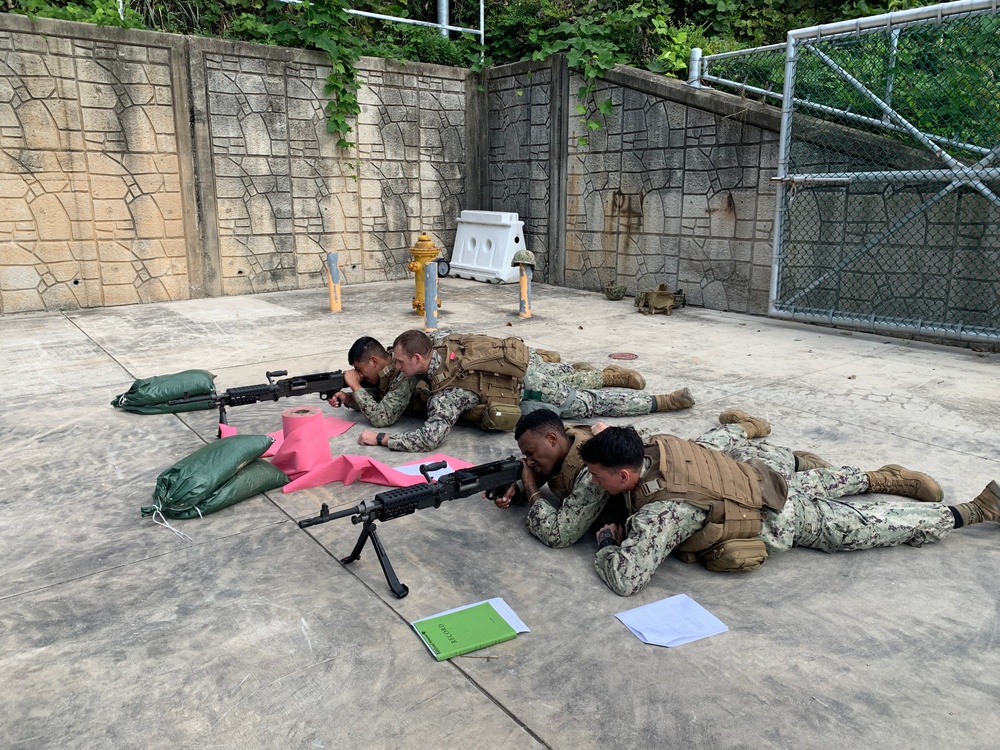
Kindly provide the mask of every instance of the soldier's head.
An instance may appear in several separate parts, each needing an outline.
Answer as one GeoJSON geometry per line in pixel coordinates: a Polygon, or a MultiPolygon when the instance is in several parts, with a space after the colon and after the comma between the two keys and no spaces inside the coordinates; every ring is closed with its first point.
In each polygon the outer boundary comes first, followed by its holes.
{"type": "Polygon", "coordinates": [[[616,494],[634,489],[642,472],[644,456],[644,447],[641,439],[633,427],[607,427],[584,444],[581,450],[581,456],[586,463],[595,483],[610,494],[616,494]]]}
{"type": "Polygon", "coordinates": [[[366,335],[356,340],[348,352],[348,361],[360,374],[365,381],[372,384],[378,384],[381,371],[392,362],[390,355],[379,341],[366,335]]]}
{"type": "Polygon", "coordinates": [[[432,351],[432,340],[422,331],[414,329],[400,334],[393,343],[392,352],[392,359],[395,367],[407,377],[427,373],[432,351]]]}
{"type": "Polygon", "coordinates": [[[561,419],[554,411],[546,408],[540,408],[521,417],[515,427],[514,436],[529,468],[539,477],[546,478],[554,476],[568,454],[572,444],[561,419]]]}

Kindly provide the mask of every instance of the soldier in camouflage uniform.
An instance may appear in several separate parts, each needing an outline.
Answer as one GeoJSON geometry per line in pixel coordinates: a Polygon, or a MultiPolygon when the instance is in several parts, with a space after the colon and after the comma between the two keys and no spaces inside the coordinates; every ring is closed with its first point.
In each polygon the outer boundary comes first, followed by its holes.
{"type": "MultiPolygon", "coordinates": [[[[602,515],[610,497],[592,478],[579,453],[583,444],[607,425],[599,423],[593,426],[581,425],[566,427],[558,416],[551,411],[541,410],[524,415],[515,427],[515,438],[524,456],[524,468],[520,485],[512,485],[505,494],[494,501],[498,507],[504,508],[525,499],[529,506],[525,524],[533,535],[550,547],[568,547],[580,539],[602,515]],[[540,491],[546,483],[560,504],[550,504],[540,491]]],[[[815,467],[812,462],[828,465],[816,457],[807,465],[802,456],[810,455],[760,440],[750,440],[770,434],[770,426],[765,420],[732,409],[719,416],[727,424],[708,431],[694,440],[700,445],[719,451],[738,461],[760,460],[788,479],[797,471],[815,467]]],[[[613,507],[608,516],[619,515],[619,508],[613,507]]]]}
{"type": "Polygon", "coordinates": [[[396,371],[391,355],[376,339],[366,336],[356,340],[348,352],[348,361],[353,368],[344,372],[345,385],[350,389],[336,393],[327,401],[334,407],[344,406],[356,409],[362,413],[372,426],[381,427],[392,425],[404,414],[411,416],[426,416],[426,410],[423,400],[418,394],[419,386],[427,390],[427,384],[418,377],[406,377],[396,371]]]}
{"type": "MultiPolygon", "coordinates": [[[[1000,522],[1000,484],[993,480],[972,502],[951,506],[938,502],[920,503],[841,498],[873,492],[916,496],[915,487],[922,486],[924,496],[935,495],[923,486],[930,477],[892,465],[867,473],[852,467],[816,469],[795,474],[788,481],[780,511],[767,506],[776,484],[765,486],[760,530],[756,538],[770,554],[799,546],[834,552],[909,544],[915,546],[941,540],[956,528],[985,521],[1000,522]]],[[[595,563],[598,574],[614,592],[625,597],[642,589],[666,557],[711,526],[709,512],[696,506],[688,497],[673,497],[675,481],[661,482],[659,471],[651,457],[657,449],[645,446],[633,428],[608,428],[586,443],[581,452],[595,483],[610,493],[623,493],[632,514],[627,521],[627,537],[622,540],[622,529],[610,525],[598,531],[598,550],[595,563]]],[[[767,484],[758,468],[755,473],[762,486],[767,484]]],[[[749,465],[736,463],[736,468],[745,470],[749,465]]]]}
{"type": "MultiPolygon", "coordinates": [[[[534,351],[529,350],[528,363],[523,379],[522,401],[539,401],[550,405],[566,417],[586,417],[599,415],[630,416],[694,406],[694,400],[687,388],[664,395],[653,395],[639,389],[646,384],[639,373],[615,366],[601,370],[579,370],[560,362],[546,362],[534,351]],[[577,384],[593,386],[588,388],[576,387],[577,384]]],[[[462,388],[450,387],[432,392],[427,404],[428,417],[423,427],[417,430],[394,434],[366,430],[358,437],[361,445],[381,445],[397,451],[426,451],[437,447],[463,414],[481,405],[480,393],[462,388]]],[[[422,331],[407,331],[395,340],[393,347],[393,358],[396,368],[405,377],[421,376],[432,382],[444,362],[430,339],[422,331]]]]}
{"type": "MultiPolygon", "coordinates": [[[[390,350],[386,350],[378,340],[368,335],[355,340],[348,353],[348,361],[353,369],[344,372],[345,385],[349,390],[340,391],[327,401],[334,408],[343,406],[360,411],[374,428],[391,426],[402,416],[426,418],[426,402],[429,395],[429,387],[423,378],[404,376],[395,369],[390,350]]],[[[570,384],[594,382],[593,373],[579,372],[571,366],[562,365],[559,370],[570,373],[565,379],[570,384]]],[[[537,348],[536,353],[544,362],[560,363],[558,352],[537,348]]],[[[434,345],[438,345],[450,331],[434,331],[429,334],[434,345]]]]}

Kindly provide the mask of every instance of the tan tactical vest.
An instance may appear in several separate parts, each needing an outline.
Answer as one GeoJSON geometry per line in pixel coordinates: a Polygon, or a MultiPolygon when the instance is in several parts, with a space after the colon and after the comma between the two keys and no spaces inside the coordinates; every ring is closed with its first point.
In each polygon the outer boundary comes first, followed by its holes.
{"type": "Polygon", "coordinates": [[[512,430],[520,414],[519,407],[524,375],[527,371],[529,356],[528,348],[520,339],[513,337],[501,339],[478,334],[448,335],[434,350],[439,354],[441,362],[429,385],[431,394],[447,388],[457,387],[477,393],[481,403],[463,414],[462,418],[490,429],[512,430]],[[509,413],[501,427],[496,427],[491,421],[497,408],[509,413]]]}
{"type": "MultiPolygon", "coordinates": [[[[429,390],[425,380],[421,379],[417,382],[409,403],[404,411],[405,415],[413,417],[427,417],[427,412],[426,404],[429,397],[429,390]]],[[[380,400],[389,393],[391,384],[398,373],[391,361],[379,373],[378,391],[380,400]]]]}
{"type": "Polygon", "coordinates": [[[763,543],[756,538],[762,527],[762,507],[780,511],[786,501],[787,487],[783,477],[755,458],[747,462],[737,462],[722,453],[670,435],[654,436],[645,453],[652,463],[650,470],[640,478],[636,488],[626,496],[631,514],[650,502],[666,500],[688,503],[709,512],[705,526],[675,549],[674,554],[687,563],[700,559],[712,570],[751,570],[760,565],[767,556],[763,543]],[[732,540],[754,540],[736,543],[732,540]]]}
{"type": "Polygon", "coordinates": [[[581,447],[593,436],[591,426],[587,425],[566,427],[566,431],[572,442],[569,452],[563,461],[560,471],[555,477],[548,480],[548,485],[557,498],[561,500],[571,494],[578,474],[584,468],[585,463],[580,455],[581,447]]]}

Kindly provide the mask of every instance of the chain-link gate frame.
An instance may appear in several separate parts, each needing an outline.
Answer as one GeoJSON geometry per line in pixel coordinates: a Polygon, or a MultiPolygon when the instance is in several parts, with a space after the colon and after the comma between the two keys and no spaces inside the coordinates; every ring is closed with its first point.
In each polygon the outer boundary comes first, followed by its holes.
{"type": "Polygon", "coordinates": [[[777,317],[876,331],[899,332],[966,341],[1000,342],[1000,20],[996,2],[964,1],[790,32],[786,46],[779,159],[770,314],[777,317]]]}

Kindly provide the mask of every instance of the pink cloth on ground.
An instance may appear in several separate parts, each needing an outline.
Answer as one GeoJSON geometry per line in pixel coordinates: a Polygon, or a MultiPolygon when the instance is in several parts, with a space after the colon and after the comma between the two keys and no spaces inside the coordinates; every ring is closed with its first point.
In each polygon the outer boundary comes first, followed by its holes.
{"type": "MultiPolygon", "coordinates": [[[[283,491],[288,492],[319,486],[339,480],[346,485],[359,481],[389,486],[401,487],[424,483],[425,479],[420,475],[413,476],[399,471],[373,458],[355,455],[342,455],[325,464],[316,467],[292,479],[294,480],[284,486],[283,491]]],[[[444,460],[452,470],[471,467],[475,464],[439,453],[409,462],[405,466],[437,462],[444,460]]]]}
{"type": "MultiPolygon", "coordinates": [[[[327,416],[320,420],[311,421],[307,426],[311,435],[322,434],[324,439],[328,440],[333,437],[340,436],[356,424],[351,421],[332,416],[327,416]]],[[[267,457],[274,456],[284,441],[284,434],[281,429],[267,434],[274,439],[274,442],[262,456],[267,457]]],[[[223,438],[238,434],[238,428],[228,425],[219,424],[219,436],[223,438]]]]}
{"type": "MultiPolygon", "coordinates": [[[[272,464],[293,478],[282,490],[286,493],[339,481],[347,485],[359,481],[388,486],[403,487],[426,482],[422,475],[412,475],[401,472],[371,457],[354,455],[331,456],[329,439],[345,432],[356,423],[330,416],[323,419],[307,419],[286,437],[282,430],[268,434],[276,440],[264,455],[272,457],[272,464]]],[[[437,452],[427,457],[408,461],[404,466],[445,461],[452,470],[468,468],[475,464],[437,452]]],[[[224,437],[237,434],[237,428],[219,424],[220,434],[224,437]]]]}

